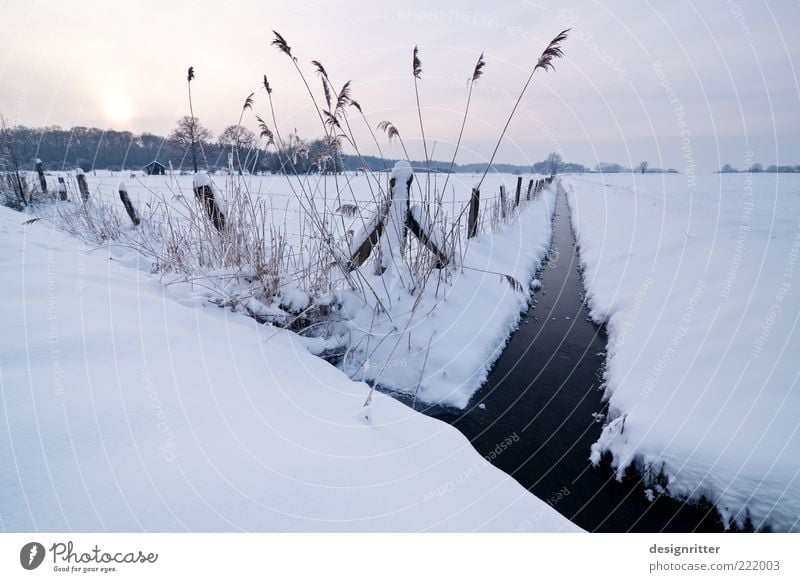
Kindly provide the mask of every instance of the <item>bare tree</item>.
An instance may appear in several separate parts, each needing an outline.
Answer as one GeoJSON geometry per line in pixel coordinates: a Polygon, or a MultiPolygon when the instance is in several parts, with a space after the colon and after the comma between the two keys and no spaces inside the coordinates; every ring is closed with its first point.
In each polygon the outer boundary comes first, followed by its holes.
{"type": "Polygon", "coordinates": [[[257,140],[254,132],[240,125],[230,125],[223,130],[217,141],[224,148],[228,148],[233,155],[233,159],[236,164],[237,169],[241,174],[243,165],[241,161],[243,152],[244,152],[245,162],[249,152],[255,148],[257,140]]]}
{"type": "Polygon", "coordinates": [[[211,141],[213,138],[213,133],[202,125],[197,117],[184,116],[176,122],[176,127],[170,134],[168,139],[171,143],[180,148],[182,155],[185,154],[186,148],[190,149],[192,154],[193,167],[197,172],[196,149],[198,145],[202,148],[202,143],[211,141]]]}
{"type": "Polygon", "coordinates": [[[0,114],[0,170],[3,174],[17,201],[16,205],[22,208],[28,205],[29,201],[27,195],[27,180],[20,166],[31,154],[22,142],[22,137],[14,126],[9,126],[4,117],[0,114]]]}
{"type": "Polygon", "coordinates": [[[224,129],[217,140],[220,145],[227,147],[231,147],[252,148],[256,142],[256,136],[252,131],[242,126],[230,125],[224,129]]]}
{"type": "Polygon", "coordinates": [[[647,161],[641,161],[639,165],[640,172],[643,174],[647,171],[649,164],[647,161]]]}
{"type": "Polygon", "coordinates": [[[561,155],[555,152],[548,154],[547,160],[547,164],[549,168],[552,177],[557,174],[563,163],[563,159],[561,155]]]}

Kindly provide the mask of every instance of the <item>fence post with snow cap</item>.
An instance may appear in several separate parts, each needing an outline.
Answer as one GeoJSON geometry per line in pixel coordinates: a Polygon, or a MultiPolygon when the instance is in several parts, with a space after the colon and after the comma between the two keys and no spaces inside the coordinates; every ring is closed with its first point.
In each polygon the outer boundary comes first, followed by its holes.
{"type": "Polygon", "coordinates": [[[200,171],[194,174],[193,181],[193,191],[197,200],[201,203],[216,229],[221,232],[225,226],[225,218],[215,198],[210,179],[205,171],[200,171]]]}
{"type": "Polygon", "coordinates": [[[515,206],[519,206],[520,200],[522,181],[522,176],[518,176],[517,179],[516,191],[515,196],[515,206]]]}
{"type": "Polygon", "coordinates": [[[78,168],[76,171],[76,176],[82,200],[85,202],[89,199],[89,192],[88,183],[85,174],[82,169],[78,168]]]}
{"type": "Polygon", "coordinates": [[[131,202],[127,191],[127,187],[125,183],[121,181],[118,188],[120,198],[124,206],[127,213],[134,225],[134,226],[138,226],[140,224],[140,220],[136,211],[131,202]]]}
{"type": "Polygon", "coordinates": [[[38,175],[39,180],[41,189],[43,193],[47,193],[47,185],[43,163],[40,158],[36,160],[35,168],[38,175]]]}
{"type": "Polygon", "coordinates": [[[61,201],[68,201],[67,190],[65,180],[63,177],[59,176],[58,179],[58,188],[59,196],[61,201]]]}
{"type": "Polygon", "coordinates": [[[396,163],[390,175],[390,186],[388,199],[379,209],[378,213],[355,234],[350,242],[350,257],[346,268],[351,271],[361,266],[377,246],[380,250],[381,263],[377,265],[380,274],[389,271],[401,261],[406,243],[407,231],[412,234],[437,258],[437,268],[441,268],[448,264],[449,258],[444,246],[437,235],[427,212],[419,204],[410,205],[409,192],[414,176],[411,166],[407,162],[401,161],[396,163]]]}
{"type": "Polygon", "coordinates": [[[477,234],[478,221],[480,201],[480,192],[477,188],[473,188],[471,193],[468,218],[468,230],[467,234],[468,238],[474,238],[477,234]]]}

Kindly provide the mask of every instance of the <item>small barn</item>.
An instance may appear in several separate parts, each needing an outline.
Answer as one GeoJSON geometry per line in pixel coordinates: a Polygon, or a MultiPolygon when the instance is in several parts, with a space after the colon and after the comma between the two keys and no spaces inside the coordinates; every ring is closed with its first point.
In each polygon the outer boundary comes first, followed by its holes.
{"type": "Polygon", "coordinates": [[[145,166],[143,169],[147,175],[166,175],[166,166],[159,162],[154,160],[145,166]]]}

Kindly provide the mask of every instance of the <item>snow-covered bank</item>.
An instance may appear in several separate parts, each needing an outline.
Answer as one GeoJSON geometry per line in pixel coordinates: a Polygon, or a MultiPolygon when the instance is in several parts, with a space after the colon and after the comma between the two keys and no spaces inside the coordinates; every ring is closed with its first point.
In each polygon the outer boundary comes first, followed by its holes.
{"type": "Polygon", "coordinates": [[[49,229],[44,221],[22,227],[26,216],[0,207],[0,256],[3,338],[0,348],[0,424],[0,527],[8,531],[239,531],[435,531],[514,530],[525,524],[542,531],[574,531],[576,527],[481,458],[456,429],[418,413],[379,393],[373,397],[371,424],[360,418],[367,388],[306,351],[289,334],[207,304],[205,298],[184,295],[185,287],[167,288],[141,270],[122,266],[106,248],[91,252],[82,243],[49,229]]]}
{"type": "Polygon", "coordinates": [[[575,176],[564,180],[578,241],[592,318],[607,325],[609,336],[605,390],[610,406],[608,422],[592,453],[594,461],[609,452],[619,473],[635,462],[659,492],[664,484],[671,495],[695,499],[705,495],[725,514],[741,524],[749,513],[756,527],[767,525],[780,531],[800,529],[800,440],[798,371],[800,298],[795,280],[800,252],[800,181],[796,175],[731,175],[699,176],[629,175],[575,176]]]}
{"type": "MultiPolygon", "coordinates": [[[[545,189],[535,199],[520,206],[519,216],[497,233],[479,236],[469,242],[462,269],[456,268],[451,280],[439,286],[436,281],[429,282],[421,296],[409,294],[405,289],[386,290],[384,303],[389,306],[388,317],[376,321],[373,305],[355,312],[350,324],[352,345],[356,346],[342,365],[351,377],[378,382],[385,387],[408,394],[413,394],[422,401],[445,404],[463,408],[486,379],[489,371],[517,326],[531,296],[529,284],[547,254],[552,234],[552,220],[555,204],[555,187],[545,189]],[[515,289],[503,275],[509,275],[522,285],[522,289],[515,289]]],[[[379,281],[373,285],[379,294],[384,291],[379,281]]]]}
{"type": "MultiPolygon", "coordinates": [[[[321,221],[330,220],[331,238],[341,246],[344,263],[367,240],[382,215],[375,201],[375,180],[388,180],[388,176],[276,176],[216,177],[215,194],[223,205],[248,191],[247,205],[252,204],[282,234],[271,233],[267,241],[284,240],[288,246],[273,246],[269,258],[231,266],[225,257],[260,257],[255,245],[231,244],[264,236],[258,228],[243,227],[252,217],[226,213],[230,247],[211,245],[203,219],[183,228],[182,221],[195,212],[189,176],[134,177],[127,189],[135,203],[148,209],[143,214],[145,227],[136,232],[148,241],[145,254],[162,267],[180,265],[177,276],[167,273],[172,280],[185,278],[208,288],[209,298],[266,319],[285,322],[304,310],[324,310],[330,314],[308,324],[304,343],[312,353],[342,356],[340,367],[351,377],[414,396],[424,402],[464,407],[483,382],[518,323],[531,295],[529,284],[549,249],[555,194],[553,187],[528,192],[535,176],[488,175],[481,188],[478,236],[467,240],[465,211],[470,191],[481,176],[453,174],[448,191],[431,204],[422,194],[429,182],[434,189],[445,187],[439,174],[410,176],[407,164],[398,186],[413,177],[410,191],[394,192],[388,220],[404,227],[386,227],[382,239],[390,232],[395,241],[384,240],[354,275],[346,276],[330,266],[337,263],[308,227],[308,204],[292,194],[305,188],[322,213],[321,221]],[[405,227],[407,209],[431,236],[446,268],[434,269],[419,258],[431,253],[405,227]],[[175,231],[182,234],[165,241],[160,233],[175,231]],[[515,185],[520,187],[520,206],[515,206],[515,185]],[[381,275],[376,275],[376,261],[381,261],[381,275]],[[390,261],[392,249],[401,250],[390,261]],[[270,272],[269,278],[253,273],[270,272]],[[165,224],[164,213],[173,217],[165,224]]],[[[91,224],[110,222],[109,215],[121,212],[111,177],[102,174],[89,179],[93,198],[105,212],[91,224]]],[[[82,220],[62,220],[61,227],[81,237],[88,228],[83,211],[78,213],[82,220]]],[[[114,230],[93,240],[112,239],[141,250],[142,244],[114,230]]],[[[125,217],[111,222],[129,224],[125,217]]]]}

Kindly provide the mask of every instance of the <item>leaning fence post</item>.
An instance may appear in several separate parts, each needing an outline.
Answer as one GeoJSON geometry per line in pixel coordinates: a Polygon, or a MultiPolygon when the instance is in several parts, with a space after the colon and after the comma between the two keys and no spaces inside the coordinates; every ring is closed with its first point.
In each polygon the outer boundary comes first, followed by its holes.
{"type": "Polygon", "coordinates": [[[78,168],[76,171],[76,176],[81,197],[85,203],[89,198],[89,192],[88,183],[85,174],[82,169],[78,168]]]}
{"type": "Polygon", "coordinates": [[[39,179],[42,192],[47,194],[47,184],[46,180],[44,167],[41,159],[37,158],[35,166],[39,179]]]}
{"type": "Polygon", "coordinates": [[[515,199],[515,206],[519,206],[520,200],[522,181],[522,176],[518,176],[517,181],[515,199]]]}
{"type": "Polygon", "coordinates": [[[124,206],[127,213],[134,225],[134,226],[138,226],[140,224],[140,220],[137,214],[135,209],[132,204],[128,195],[127,188],[125,183],[121,181],[118,188],[120,198],[124,206]]]}
{"type": "Polygon", "coordinates": [[[65,181],[63,177],[59,176],[58,179],[58,190],[61,201],[67,201],[68,199],[67,194],[67,190],[65,181]]]}
{"type": "Polygon", "coordinates": [[[534,184],[534,180],[530,178],[527,190],[526,198],[527,200],[531,200],[531,196],[532,190],[534,184]]]}
{"type": "Polygon", "coordinates": [[[501,212],[501,216],[504,220],[506,217],[506,194],[505,185],[501,184],[500,187],[500,198],[501,212]]]}
{"type": "Polygon", "coordinates": [[[196,197],[203,205],[209,217],[217,230],[221,232],[225,227],[225,218],[216,201],[209,177],[205,172],[201,171],[194,174],[193,181],[193,191],[196,197]]]}
{"type": "Polygon", "coordinates": [[[468,219],[468,232],[467,234],[468,238],[474,238],[477,234],[478,219],[480,199],[479,201],[480,193],[477,188],[473,188],[471,194],[468,219]]]}

